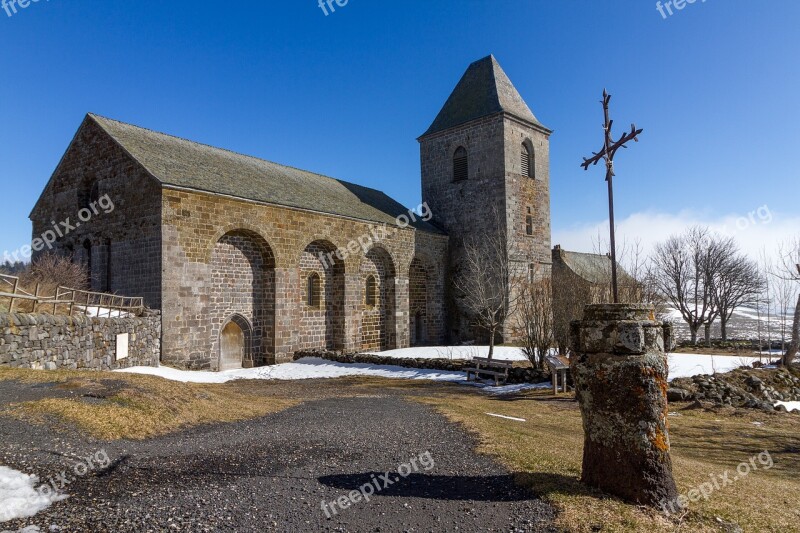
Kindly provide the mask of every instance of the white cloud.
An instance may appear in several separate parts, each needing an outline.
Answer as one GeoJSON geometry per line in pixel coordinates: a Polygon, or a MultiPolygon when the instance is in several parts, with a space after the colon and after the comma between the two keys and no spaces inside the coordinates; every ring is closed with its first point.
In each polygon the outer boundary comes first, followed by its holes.
{"type": "MultiPolygon", "coordinates": [[[[749,212],[716,217],[688,211],[683,211],[676,213],[654,212],[650,211],[633,214],[622,220],[617,220],[617,232],[618,250],[625,245],[639,241],[645,253],[649,253],[655,244],[683,231],[694,225],[708,226],[714,232],[733,237],[744,252],[754,258],[758,258],[764,249],[771,256],[776,256],[780,245],[800,236],[800,216],[774,212],[767,205],[754,208],[749,212]]],[[[608,239],[608,220],[566,228],[556,229],[553,234],[553,244],[560,244],[565,250],[587,252],[606,251],[608,239]],[[603,245],[598,247],[598,238],[603,245]]]]}

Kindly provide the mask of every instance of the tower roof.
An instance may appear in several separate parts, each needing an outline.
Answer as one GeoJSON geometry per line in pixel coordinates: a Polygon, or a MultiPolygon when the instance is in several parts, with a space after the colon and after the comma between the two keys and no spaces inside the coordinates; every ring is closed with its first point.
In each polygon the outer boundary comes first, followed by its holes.
{"type": "Polygon", "coordinates": [[[491,55],[471,64],[466,71],[434,121],[423,137],[487,116],[503,112],[546,129],[536,118],[493,55],[491,55]]]}

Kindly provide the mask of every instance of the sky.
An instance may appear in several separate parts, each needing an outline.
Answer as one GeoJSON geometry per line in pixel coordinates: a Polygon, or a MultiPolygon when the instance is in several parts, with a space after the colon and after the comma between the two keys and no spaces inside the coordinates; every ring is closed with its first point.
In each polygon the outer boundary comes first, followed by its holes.
{"type": "Polygon", "coordinates": [[[428,128],[470,62],[493,53],[539,120],[551,129],[551,194],[553,243],[578,251],[597,250],[606,239],[608,212],[603,168],[580,169],[580,161],[602,145],[602,89],[612,93],[612,111],[617,136],[633,122],[644,129],[640,142],[617,155],[616,214],[622,241],[649,245],[698,222],[733,235],[752,255],[800,233],[799,182],[795,161],[800,143],[800,31],[800,4],[794,0],[699,0],[659,11],[654,1],[451,0],[350,0],[326,14],[316,0],[209,2],[203,0],[137,1],[40,0],[0,15],[0,253],[15,251],[32,240],[29,214],[87,111],[111,118],[379,189],[411,208],[421,203],[418,136],[428,128]]]}

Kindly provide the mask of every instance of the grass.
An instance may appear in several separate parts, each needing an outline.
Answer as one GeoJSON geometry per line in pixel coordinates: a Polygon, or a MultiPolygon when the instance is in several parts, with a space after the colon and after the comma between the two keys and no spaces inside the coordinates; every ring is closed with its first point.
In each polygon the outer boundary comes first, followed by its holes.
{"type": "Polygon", "coordinates": [[[768,470],[759,470],[712,494],[710,498],[692,504],[684,516],[667,519],[663,514],[645,508],[629,505],[591,490],[580,483],[583,436],[580,414],[575,403],[565,397],[557,399],[542,392],[521,395],[513,399],[499,399],[480,394],[444,394],[417,398],[423,402],[432,405],[450,419],[461,424],[480,439],[480,451],[494,456],[517,474],[518,481],[553,503],[560,511],[557,525],[567,531],[648,531],[657,532],[698,531],[730,531],[734,522],[747,531],[800,531],[800,510],[797,504],[800,484],[800,417],[794,416],[729,410],[723,411],[683,410],[678,417],[670,417],[673,464],[676,480],[682,495],[729,469],[732,478],[738,465],[765,450],[769,451],[775,466],[768,470]],[[483,413],[495,413],[527,419],[524,423],[487,416],[483,413]]]}
{"type": "Polygon", "coordinates": [[[144,439],[203,424],[235,421],[259,417],[288,408],[299,403],[297,399],[277,394],[273,396],[265,395],[263,391],[256,393],[246,387],[238,387],[234,384],[206,385],[178,383],[151,376],[102,372],[92,373],[73,371],[56,371],[48,372],[24,370],[0,369],[0,381],[11,380],[27,383],[53,383],[56,393],[72,391],[75,397],[63,398],[48,398],[18,403],[7,407],[4,414],[39,422],[51,420],[74,427],[96,438],[104,440],[129,439],[144,439]]]}

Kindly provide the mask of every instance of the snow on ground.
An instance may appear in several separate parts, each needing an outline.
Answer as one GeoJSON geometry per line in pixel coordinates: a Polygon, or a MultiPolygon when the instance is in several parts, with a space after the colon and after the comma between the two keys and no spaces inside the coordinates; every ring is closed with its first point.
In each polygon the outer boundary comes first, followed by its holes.
{"type": "MultiPolygon", "coordinates": [[[[492,394],[508,394],[536,388],[550,388],[550,383],[508,385],[495,387],[466,381],[465,373],[461,372],[409,368],[396,366],[359,363],[355,364],[340,363],[317,358],[304,358],[294,362],[265,367],[217,372],[180,370],[169,367],[135,367],[116,371],[159,376],[173,381],[199,383],[222,383],[239,379],[287,380],[334,378],[349,376],[362,376],[404,379],[420,379],[453,382],[480,386],[486,392],[492,394]]],[[[669,355],[670,380],[680,377],[689,377],[700,374],[723,373],[750,364],[759,358],[718,355],[700,355],[675,353],[669,355]]],[[[451,348],[430,348],[395,350],[378,354],[396,357],[399,351],[408,357],[433,357],[440,351],[447,351],[469,359],[471,353],[481,353],[485,347],[455,347],[451,348]],[[462,351],[461,348],[475,350],[475,352],[462,351]]],[[[497,352],[496,359],[519,360],[514,357],[519,348],[505,348],[497,352]]]]}
{"type": "Polygon", "coordinates": [[[38,477],[20,472],[4,466],[0,466],[0,523],[14,519],[31,517],[48,507],[53,503],[67,498],[66,495],[55,493],[48,485],[48,490],[37,491],[35,487],[38,482],[38,477]]]}
{"type": "Polygon", "coordinates": [[[725,373],[743,366],[751,366],[753,362],[759,361],[759,357],[746,357],[723,355],[707,355],[676,353],[670,353],[668,357],[669,365],[669,380],[684,377],[690,377],[703,374],[725,373]]]}
{"type": "Polygon", "coordinates": [[[788,402],[784,402],[778,401],[777,403],[776,401],[776,406],[781,405],[785,406],[789,411],[800,411],[800,401],[788,402]]]}
{"type": "Polygon", "coordinates": [[[385,365],[339,363],[318,358],[304,358],[294,362],[263,367],[216,372],[203,372],[179,370],[168,367],[135,367],[117,371],[153,375],[176,381],[199,383],[223,383],[238,379],[292,380],[305,379],[335,378],[349,376],[362,376],[407,379],[420,379],[457,382],[466,380],[464,372],[451,372],[427,369],[416,369],[385,365]]]}
{"type": "MultiPolygon", "coordinates": [[[[669,380],[681,377],[689,377],[700,374],[724,373],[742,366],[749,366],[760,358],[723,355],[701,355],[674,353],[669,355],[670,369],[669,380]]],[[[428,347],[410,348],[371,353],[375,355],[384,357],[417,358],[471,359],[473,357],[486,357],[488,353],[488,346],[456,346],[452,347],[428,347]]],[[[494,358],[503,360],[526,361],[526,357],[520,348],[510,347],[495,347],[494,358]]]]}
{"type": "Polygon", "coordinates": [[[396,366],[367,364],[352,364],[340,363],[317,358],[303,358],[294,362],[265,367],[217,372],[188,371],[162,366],[157,368],[151,367],[134,367],[115,371],[158,376],[173,381],[197,383],[223,383],[239,379],[287,380],[335,378],[349,376],[363,376],[402,379],[419,379],[451,382],[480,387],[482,391],[491,394],[508,394],[534,389],[545,389],[551,387],[550,383],[528,384],[516,384],[500,386],[492,386],[466,381],[465,372],[457,372],[426,369],[414,369],[396,366]]]}
{"type": "MultiPolygon", "coordinates": [[[[757,309],[746,307],[740,307],[734,312],[728,325],[728,334],[731,339],[746,339],[779,342],[783,336],[786,341],[791,335],[791,328],[793,315],[782,315],[772,312],[768,316],[764,310],[760,314],[757,309]]],[[[690,332],[679,311],[673,308],[669,308],[666,313],[666,318],[672,322],[675,329],[675,335],[678,340],[689,340],[690,332]]],[[[716,339],[721,338],[720,320],[716,320],[712,326],[712,337],[716,339]]],[[[702,330],[698,333],[702,339],[704,334],[702,330]]]]}
{"type": "MultiPolygon", "coordinates": [[[[380,352],[365,352],[371,355],[375,355],[384,357],[407,358],[463,360],[469,360],[475,357],[488,357],[489,346],[451,346],[449,347],[422,347],[391,350],[380,352]]],[[[515,347],[496,346],[493,354],[493,358],[502,360],[521,361],[528,361],[527,357],[524,353],[521,348],[515,347]]]]}
{"type": "Polygon", "coordinates": [[[120,318],[127,318],[132,316],[131,313],[117,310],[112,310],[106,307],[90,306],[89,307],[83,306],[76,306],[76,308],[83,311],[86,315],[91,317],[120,318]]]}

